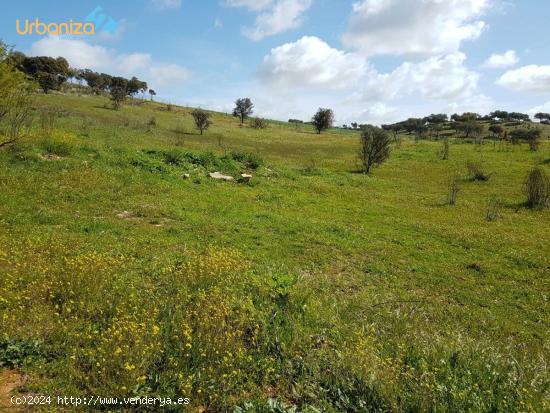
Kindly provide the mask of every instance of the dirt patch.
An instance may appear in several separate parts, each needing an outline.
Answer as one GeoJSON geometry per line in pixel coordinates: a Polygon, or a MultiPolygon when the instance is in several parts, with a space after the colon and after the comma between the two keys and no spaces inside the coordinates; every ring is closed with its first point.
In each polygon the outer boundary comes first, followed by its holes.
{"type": "Polygon", "coordinates": [[[23,379],[20,373],[16,371],[12,370],[0,370],[0,411],[20,411],[22,410],[11,404],[10,400],[11,396],[13,396],[16,389],[23,384],[23,379]]]}
{"type": "Polygon", "coordinates": [[[63,158],[59,156],[54,154],[41,154],[40,157],[46,160],[53,161],[58,161],[62,159],[63,158]]]}

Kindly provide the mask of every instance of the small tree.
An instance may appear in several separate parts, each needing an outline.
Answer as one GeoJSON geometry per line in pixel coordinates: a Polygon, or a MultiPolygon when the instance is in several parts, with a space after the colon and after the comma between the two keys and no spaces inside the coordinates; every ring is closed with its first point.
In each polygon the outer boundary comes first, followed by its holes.
{"type": "Polygon", "coordinates": [[[204,132],[205,131],[206,131],[212,123],[210,120],[210,113],[201,109],[195,109],[192,113],[196,127],[200,132],[202,136],[204,132]]]}
{"type": "Polygon", "coordinates": [[[330,128],[333,126],[334,118],[334,112],[330,109],[324,108],[320,108],[312,118],[312,123],[316,130],[319,135],[322,131],[330,128]]]}
{"type": "Polygon", "coordinates": [[[117,110],[121,107],[128,93],[127,87],[128,83],[127,79],[120,77],[114,77],[111,79],[111,83],[109,87],[110,94],[110,98],[113,104],[113,109],[117,110]]]}
{"type": "Polygon", "coordinates": [[[543,132],[539,129],[530,129],[527,135],[527,141],[529,145],[530,150],[533,151],[538,151],[540,138],[542,133],[543,132]]]}
{"type": "Polygon", "coordinates": [[[479,123],[475,121],[471,120],[465,121],[458,121],[454,126],[457,132],[462,132],[465,138],[475,137],[477,138],[483,131],[483,126],[479,123]]]}
{"type": "Polygon", "coordinates": [[[443,160],[447,160],[449,159],[449,155],[450,149],[448,138],[443,141],[443,147],[441,151],[441,159],[443,160]]]}
{"type": "Polygon", "coordinates": [[[488,130],[493,134],[493,137],[500,139],[504,132],[504,128],[501,126],[496,124],[492,124],[494,125],[489,126],[488,130]]]}
{"type": "Polygon", "coordinates": [[[368,174],[373,166],[381,164],[386,160],[387,160],[390,154],[390,139],[386,131],[375,127],[369,127],[361,132],[361,143],[359,153],[359,157],[364,173],[368,174]]]}
{"type": "Polygon", "coordinates": [[[150,99],[152,101],[153,101],[153,97],[157,95],[156,94],[155,90],[151,89],[149,89],[150,99]]]}
{"type": "Polygon", "coordinates": [[[252,102],[249,98],[240,98],[242,99],[237,99],[235,103],[235,107],[233,111],[233,116],[240,118],[242,125],[245,119],[252,114],[253,114],[253,110],[254,106],[252,102]]]}
{"type": "Polygon", "coordinates": [[[454,174],[449,180],[448,185],[448,189],[447,204],[450,205],[456,205],[457,197],[461,189],[457,178],[454,174]]]}
{"type": "Polygon", "coordinates": [[[543,208],[547,206],[550,198],[550,180],[542,168],[534,168],[529,174],[524,184],[524,192],[527,198],[527,206],[534,208],[543,208]]]}
{"type": "Polygon", "coordinates": [[[539,142],[542,132],[539,128],[532,129],[522,128],[518,128],[510,131],[510,136],[513,144],[517,144],[522,141],[526,141],[529,145],[530,151],[537,151],[539,146],[539,142]]]}

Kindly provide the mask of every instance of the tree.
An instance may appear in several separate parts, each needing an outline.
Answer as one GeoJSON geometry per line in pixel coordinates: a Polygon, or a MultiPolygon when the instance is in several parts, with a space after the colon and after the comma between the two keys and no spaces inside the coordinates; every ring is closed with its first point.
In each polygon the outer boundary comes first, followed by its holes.
{"type": "Polygon", "coordinates": [[[497,124],[492,124],[494,125],[490,125],[488,129],[493,135],[495,137],[500,139],[504,132],[504,128],[501,126],[497,124]]]}
{"type": "Polygon", "coordinates": [[[56,75],[46,72],[37,72],[35,77],[40,87],[46,95],[51,90],[56,90],[59,84],[56,75]]]}
{"type": "Polygon", "coordinates": [[[13,60],[8,59],[7,47],[0,41],[0,147],[14,143],[19,139],[20,135],[21,129],[30,118],[32,109],[32,91],[35,86],[24,77],[26,76],[13,65],[13,60]]]}
{"type": "Polygon", "coordinates": [[[150,99],[152,101],[153,101],[153,97],[157,95],[156,94],[155,90],[151,89],[149,89],[150,99]]]}
{"type": "Polygon", "coordinates": [[[319,108],[319,109],[312,119],[312,123],[316,130],[319,135],[323,130],[330,129],[333,125],[334,119],[334,114],[331,109],[323,108],[319,108]]]}
{"type": "Polygon", "coordinates": [[[430,114],[432,115],[426,117],[423,119],[425,123],[432,124],[440,124],[444,123],[448,121],[448,115],[446,114],[430,114]]]}
{"type": "Polygon", "coordinates": [[[427,128],[424,120],[419,118],[410,118],[403,122],[402,123],[403,129],[407,131],[409,133],[415,133],[419,136],[423,135],[427,128]]]}
{"type": "Polygon", "coordinates": [[[478,137],[483,131],[483,126],[475,121],[469,120],[471,121],[459,121],[453,126],[457,132],[462,132],[465,138],[478,137]]]}
{"type": "Polygon", "coordinates": [[[85,80],[87,84],[92,90],[96,94],[107,91],[110,89],[111,82],[113,78],[110,75],[103,73],[100,74],[89,69],[80,70],[79,77],[85,80]]]}
{"type": "Polygon", "coordinates": [[[233,116],[240,118],[242,125],[244,122],[245,118],[253,114],[253,110],[254,106],[252,102],[249,98],[241,98],[236,100],[235,105],[233,112],[233,116]]]}
{"type": "Polygon", "coordinates": [[[127,83],[127,91],[128,95],[132,97],[136,95],[136,94],[140,92],[144,93],[148,90],[148,86],[146,82],[141,81],[134,76],[127,83]]]}
{"type": "Polygon", "coordinates": [[[523,141],[527,142],[531,151],[537,151],[539,146],[539,142],[542,132],[540,129],[535,129],[519,128],[511,131],[510,136],[512,143],[517,144],[523,141]]]}
{"type": "Polygon", "coordinates": [[[509,118],[509,114],[507,111],[497,110],[495,111],[490,113],[489,117],[492,119],[504,120],[508,120],[509,118]]]}
{"type": "Polygon", "coordinates": [[[22,60],[21,65],[22,71],[36,80],[45,93],[51,90],[57,90],[67,79],[70,73],[69,65],[66,59],[62,57],[54,58],[47,56],[39,56],[35,57],[26,57],[22,60]]]}
{"type": "Polygon", "coordinates": [[[203,135],[203,132],[209,128],[209,125],[210,127],[212,123],[210,120],[210,113],[201,109],[195,109],[192,113],[192,115],[194,119],[195,124],[198,130],[200,130],[201,135],[203,135]]]}
{"type": "Polygon", "coordinates": [[[381,164],[390,156],[390,139],[386,131],[376,127],[370,127],[363,130],[361,134],[361,144],[359,152],[359,157],[364,173],[368,174],[373,166],[381,164]]]}
{"type": "Polygon", "coordinates": [[[471,112],[466,112],[461,115],[455,114],[451,115],[451,120],[455,122],[466,122],[479,120],[481,117],[479,114],[471,112]]]}
{"type": "Polygon", "coordinates": [[[544,113],[540,112],[534,115],[535,119],[537,119],[541,122],[546,121],[550,121],[550,114],[548,113],[544,113]]]}
{"type": "Polygon", "coordinates": [[[113,109],[117,110],[121,107],[128,93],[128,80],[124,78],[120,77],[112,77],[111,81],[109,86],[110,98],[113,104],[113,109]]]}

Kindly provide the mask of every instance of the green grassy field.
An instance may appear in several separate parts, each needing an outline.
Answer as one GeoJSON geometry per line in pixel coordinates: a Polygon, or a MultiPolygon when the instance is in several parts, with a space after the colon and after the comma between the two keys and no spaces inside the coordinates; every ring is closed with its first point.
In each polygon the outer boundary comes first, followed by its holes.
{"type": "Polygon", "coordinates": [[[189,397],[188,411],[328,411],[540,412],[550,410],[549,335],[550,211],[526,209],[522,186],[528,172],[537,165],[550,172],[550,145],[546,138],[538,152],[530,152],[527,146],[451,139],[449,160],[440,160],[441,142],[407,138],[393,148],[390,160],[367,176],[357,172],[358,132],[335,130],[317,136],[309,126],[272,122],[267,130],[254,130],[228,115],[213,114],[213,127],[202,137],[194,129],[189,109],[148,102],[124,107],[119,111],[104,108],[104,97],[59,95],[38,97],[39,110],[31,133],[16,145],[0,149],[0,367],[24,370],[30,377],[22,390],[40,394],[189,397]],[[492,175],[487,182],[471,181],[464,166],[467,161],[481,162],[492,175]],[[252,173],[251,183],[214,181],[206,172],[252,173]],[[457,175],[461,188],[456,206],[446,205],[449,177],[457,175]]]}

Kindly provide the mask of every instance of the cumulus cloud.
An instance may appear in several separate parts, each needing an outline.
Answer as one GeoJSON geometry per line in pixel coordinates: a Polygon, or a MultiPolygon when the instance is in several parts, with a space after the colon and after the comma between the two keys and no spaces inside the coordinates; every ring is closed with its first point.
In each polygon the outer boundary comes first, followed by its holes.
{"type": "Polygon", "coordinates": [[[373,101],[390,100],[405,95],[417,92],[429,99],[452,99],[472,95],[477,87],[479,75],[465,66],[466,55],[460,52],[435,57],[416,63],[405,62],[389,73],[378,73],[366,58],[356,53],[349,53],[333,48],[318,37],[304,37],[295,42],[288,43],[273,49],[263,60],[258,71],[260,79],[279,86],[296,87],[320,87],[334,89],[347,89],[360,92],[366,99],[373,101]]]}
{"type": "Polygon", "coordinates": [[[180,0],[151,0],[151,4],[155,7],[162,10],[169,9],[176,9],[181,7],[182,1],[180,0]]]}
{"type": "Polygon", "coordinates": [[[343,52],[332,47],[317,37],[303,37],[296,42],[284,44],[271,50],[269,54],[265,56],[259,68],[258,73],[261,79],[273,84],[291,87],[299,87],[318,86],[335,89],[355,86],[373,70],[364,58],[356,54],[343,52]]]}
{"type": "Polygon", "coordinates": [[[457,99],[471,96],[477,88],[479,75],[465,66],[466,54],[459,52],[447,55],[434,57],[417,63],[405,62],[389,74],[381,74],[372,79],[366,89],[366,93],[374,92],[375,96],[387,96],[391,98],[414,93],[418,93],[429,99],[457,99]]]}
{"type": "Polygon", "coordinates": [[[339,121],[363,120],[377,124],[397,117],[396,103],[400,102],[409,105],[415,105],[407,113],[415,113],[420,110],[440,110],[469,105],[488,106],[488,99],[477,92],[479,74],[466,66],[466,54],[458,52],[433,57],[417,62],[404,62],[392,71],[385,73],[377,71],[367,58],[358,53],[342,51],[332,47],[318,37],[303,37],[295,42],[287,43],[273,49],[264,58],[258,69],[258,76],[262,84],[270,85],[279,93],[286,91],[291,94],[303,96],[330,97],[333,107],[340,108],[347,113],[339,121]],[[418,107],[420,101],[424,107],[418,107]]]}
{"type": "Polygon", "coordinates": [[[420,55],[427,56],[451,53],[458,51],[463,41],[477,39],[486,27],[486,23],[479,19],[488,8],[490,0],[362,0],[353,4],[353,14],[347,31],[342,39],[345,46],[359,51],[366,56],[379,55],[420,55]]]}
{"type": "Polygon", "coordinates": [[[254,41],[259,41],[266,37],[271,36],[299,27],[302,22],[302,14],[310,8],[313,0],[259,0],[255,1],[247,0],[227,0],[224,4],[234,7],[244,7],[252,11],[260,12],[257,16],[253,27],[247,27],[243,28],[243,34],[250,39],[254,41]]]}
{"type": "Polygon", "coordinates": [[[519,62],[519,59],[516,52],[513,50],[509,50],[502,54],[492,54],[484,63],[482,67],[487,68],[503,68],[515,65],[519,62]]]}
{"type": "Polygon", "coordinates": [[[496,83],[501,86],[517,91],[523,92],[527,92],[550,93],[550,65],[528,65],[512,70],[510,70],[505,73],[498,79],[496,83]]]}
{"type": "Polygon", "coordinates": [[[150,54],[146,53],[120,54],[113,49],[109,49],[102,46],[90,44],[83,40],[69,39],[51,36],[43,38],[32,44],[29,55],[63,56],[68,60],[72,67],[79,68],[88,68],[92,70],[105,72],[111,74],[129,77],[136,76],[146,81],[152,85],[159,86],[167,85],[175,81],[185,81],[191,73],[185,68],[175,64],[168,64],[155,62],[150,54]]]}

